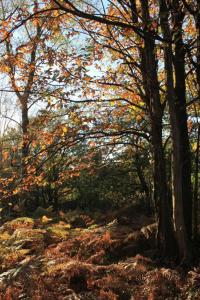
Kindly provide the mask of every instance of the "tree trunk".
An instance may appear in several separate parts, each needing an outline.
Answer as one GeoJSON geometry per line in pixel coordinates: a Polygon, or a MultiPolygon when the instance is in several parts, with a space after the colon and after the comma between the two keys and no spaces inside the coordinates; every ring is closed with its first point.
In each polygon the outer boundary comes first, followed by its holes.
{"type": "Polygon", "coordinates": [[[142,190],[145,194],[146,200],[146,207],[149,214],[152,210],[151,208],[150,197],[150,193],[148,185],[146,181],[144,173],[139,159],[138,149],[136,149],[135,158],[135,164],[137,172],[138,178],[139,178],[142,189],[142,190]]]}
{"type": "MultiPolygon", "coordinates": [[[[195,157],[195,168],[194,181],[195,179],[194,188],[194,193],[193,208],[194,224],[193,229],[194,227],[193,234],[194,238],[196,238],[198,234],[198,220],[199,200],[198,196],[199,180],[199,156],[200,148],[199,150],[200,144],[200,125],[198,121],[198,116],[196,111],[196,117],[198,126],[197,137],[197,147],[195,157]]],[[[198,100],[199,102],[200,100],[200,4],[198,1],[197,5],[197,9],[196,14],[194,14],[196,26],[197,34],[197,39],[196,62],[197,60],[196,67],[197,86],[198,100]]],[[[196,106],[195,109],[196,110],[196,106]]]]}
{"type": "Polygon", "coordinates": [[[176,126],[177,126],[179,130],[179,139],[180,163],[182,166],[182,170],[180,175],[182,180],[183,211],[185,220],[186,229],[188,234],[188,238],[191,239],[192,235],[192,196],[191,173],[191,158],[189,138],[188,133],[187,120],[188,118],[186,108],[186,95],[185,72],[185,52],[182,34],[182,25],[184,17],[184,13],[182,11],[181,5],[179,0],[173,0],[173,16],[175,51],[174,57],[175,81],[175,108],[174,106],[177,122],[176,126]]]}
{"type": "Polygon", "coordinates": [[[29,147],[28,130],[29,121],[28,110],[28,104],[26,99],[22,99],[21,102],[21,107],[22,125],[22,135],[23,133],[22,142],[22,160],[21,175],[22,179],[25,175],[26,173],[26,161],[25,161],[29,151],[29,147]]]}
{"type": "MultiPolygon", "coordinates": [[[[164,51],[165,65],[167,93],[167,99],[169,107],[170,120],[173,152],[172,157],[173,155],[173,213],[174,229],[178,247],[179,252],[178,255],[178,259],[181,263],[190,260],[190,246],[187,228],[186,225],[186,220],[184,216],[184,209],[186,209],[186,206],[184,206],[183,183],[184,178],[183,173],[184,169],[183,165],[182,146],[182,136],[179,117],[177,113],[177,95],[175,94],[175,90],[173,80],[173,56],[172,47],[170,43],[165,46],[164,51]]],[[[168,22],[169,17],[167,7],[165,0],[160,0],[160,14],[161,26],[164,38],[167,40],[171,40],[171,34],[168,22]]]]}
{"type": "MultiPolygon", "coordinates": [[[[162,125],[163,109],[160,98],[159,89],[159,84],[157,75],[157,71],[158,67],[156,58],[155,53],[155,41],[152,39],[147,37],[144,41],[144,49],[143,64],[143,76],[147,99],[147,103],[149,110],[151,120],[152,132],[152,141],[154,157],[154,172],[156,196],[156,200],[158,207],[158,245],[163,256],[164,257],[170,257],[174,255],[175,249],[173,230],[172,225],[170,212],[170,208],[168,196],[168,191],[166,177],[166,171],[164,151],[162,141],[162,125]]],[[[143,21],[144,19],[146,27],[150,20],[149,12],[148,1],[146,0],[141,1],[142,13],[143,21]]]]}
{"type": "Polygon", "coordinates": [[[193,228],[193,233],[194,239],[196,239],[198,234],[198,219],[199,205],[198,201],[199,201],[198,197],[199,179],[199,160],[200,136],[200,124],[198,124],[197,135],[197,147],[195,155],[195,165],[194,182],[194,189],[193,212],[194,223],[193,228]]]}

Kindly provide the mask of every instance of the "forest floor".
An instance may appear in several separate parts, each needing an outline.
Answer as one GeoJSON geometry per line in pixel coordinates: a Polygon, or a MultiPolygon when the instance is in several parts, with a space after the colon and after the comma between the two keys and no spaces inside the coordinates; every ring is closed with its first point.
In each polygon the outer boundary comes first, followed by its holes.
{"type": "Polygon", "coordinates": [[[81,299],[87,300],[92,299],[112,300],[116,299],[127,300],[137,300],[200,299],[200,267],[197,266],[188,270],[164,266],[158,260],[155,244],[156,225],[151,217],[143,215],[133,207],[116,212],[110,212],[103,214],[99,212],[93,213],[74,211],[66,213],[62,212],[56,217],[42,216],[36,219],[25,217],[6,222],[0,228],[0,299],[42,300],[81,299]]]}

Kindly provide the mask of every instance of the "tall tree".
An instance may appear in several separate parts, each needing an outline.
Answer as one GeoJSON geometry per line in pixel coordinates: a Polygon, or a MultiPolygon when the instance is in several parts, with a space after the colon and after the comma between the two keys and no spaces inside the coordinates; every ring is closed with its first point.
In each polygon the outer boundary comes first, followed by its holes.
{"type": "Polygon", "coordinates": [[[172,46],[170,42],[172,40],[172,36],[169,25],[169,17],[168,8],[164,0],[160,2],[160,14],[161,26],[163,33],[164,38],[169,41],[164,50],[165,58],[166,83],[167,91],[167,95],[166,95],[169,107],[171,130],[173,149],[173,212],[174,228],[176,236],[179,252],[179,258],[184,261],[189,259],[191,254],[189,246],[189,239],[188,230],[184,216],[184,208],[183,181],[183,168],[181,140],[181,128],[179,124],[180,120],[177,111],[180,107],[180,105],[177,109],[178,101],[176,91],[174,86],[173,67],[173,55],[172,46]]]}
{"type": "MultiPolygon", "coordinates": [[[[196,26],[196,36],[199,37],[199,6],[197,2],[193,3],[186,1],[173,0],[169,1],[162,0],[158,2],[152,0],[136,1],[132,0],[128,1],[109,1],[108,5],[102,1],[100,5],[95,6],[92,0],[86,3],[85,2],[65,0],[63,1],[56,0],[52,1],[44,1],[43,5],[34,13],[30,13],[21,20],[13,29],[36,17],[42,20],[51,12],[55,16],[61,12],[66,18],[61,21],[67,23],[66,16],[70,16],[78,27],[73,29],[71,34],[74,35],[76,30],[88,35],[97,46],[92,49],[101,62],[93,61],[97,65],[96,72],[103,59],[102,47],[118,54],[112,59],[108,58],[103,65],[106,76],[93,80],[89,75],[89,66],[81,54],[76,56],[76,60],[72,67],[78,71],[73,73],[75,82],[80,84],[76,91],[80,97],[81,88],[84,89],[82,96],[86,95],[85,103],[92,102],[87,98],[88,93],[102,104],[114,102],[113,109],[107,107],[104,111],[105,115],[101,120],[95,119],[92,125],[85,127],[86,134],[81,126],[78,136],[92,136],[97,138],[114,135],[115,137],[124,132],[139,136],[149,136],[149,132],[145,134],[140,132],[141,128],[147,132],[149,128],[140,126],[146,123],[139,120],[150,119],[151,138],[154,160],[154,174],[155,200],[159,209],[159,224],[158,239],[160,248],[164,254],[173,255],[177,243],[179,261],[186,261],[190,259],[192,224],[191,158],[188,128],[187,94],[191,94],[186,84],[187,71],[191,72],[196,71],[196,79],[199,89],[199,44],[197,39],[197,50],[195,54],[191,49],[189,40],[190,35],[184,34],[183,29],[187,27],[186,10],[194,17],[196,26]],[[173,158],[172,163],[173,177],[172,181],[173,215],[171,214],[166,176],[165,157],[163,142],[168,131],[163,130],[163,119],[164,113],[170,124],[173,158]],[[134,115],[136,121],[132,127],[133,116],[129,117],[129,129],[123,130],[125,122],[121,122],[125,108],[139,109],[138,115],[134,115]],[[112,123],[116,115],[119,120],[118,125],[112,123]],[[106,89],[112,95],[111,99],[106,98],[106,89]],[[91,93],[90,84],[94,86],[91,93]],[[174,230],[176,243],[173,238],[174,230]],[[94,90],[98,87],[98,93],[94,90]]],[[[61,103],[76,102],[69,87],[63,89],[59,87],[59,91],[54,96],[56,102],[59,98],[61,103]]],[[[64,76],[56,76],[60,83],[67,83],[66,78],[72,69],[66,68],[61,60],[59,61],[64,76]]],[[[73,111],[76,120],[76,124],[80,126],[81,122],[86,122],[89,118],[82,119],[77,112],[73,111]]],[[[11,34],[12,30],[9,30],[2,39],[3,41],[11,34]]]]}

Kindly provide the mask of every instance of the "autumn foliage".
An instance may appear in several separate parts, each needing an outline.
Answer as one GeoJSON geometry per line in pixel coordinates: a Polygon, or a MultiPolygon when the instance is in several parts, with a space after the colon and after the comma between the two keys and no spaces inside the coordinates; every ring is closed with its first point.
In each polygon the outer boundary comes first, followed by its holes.
{"type": "Polygon", "coordinates": [[[1,297],[8,299],[15,297],[29,297],[33,299],[62,299],[69,294],[73,299],[89,299],[92,294],[98,299],[171,299],[175,297],[190,299],[198,297],[198,280],[199,220],[199,154],[200,132],[199,118],[200,76],[200,12],[199,1],[163,0],[114,0],[104,1],[36,0],[10,1],[0,0],[0,202],[2,273],[1,297]],[[27,287],[22,283],[27,273],[27,287]],[[32,289],[26,294],[31,281],[32,289]],[[182,269],[172,270],[177,265],[182,269]],[[182,277],[184,267],[186,278],[182,277]],[[190,269],[195,263],[196,269],[190,269]],[[141,213],[141,221],[137,212],[141,213]]]}

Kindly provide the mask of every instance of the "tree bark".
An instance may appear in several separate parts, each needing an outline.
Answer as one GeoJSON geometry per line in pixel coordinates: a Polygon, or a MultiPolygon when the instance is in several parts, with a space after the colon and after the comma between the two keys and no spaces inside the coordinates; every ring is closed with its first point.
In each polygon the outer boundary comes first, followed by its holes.
{"type": "Polygon", "coordinates": [[[187,120],[188,118],[186,108],[186,95],[185,72],[185,51],[182,34],[182,27],[184,16],[182,9],[181,4],[179,0],[173,0],[173,26],[174,34],[173,34],[175,46],[174,56],[173,61],[174,61],[175,79],[175,107],[174,107],[177,120],[177,125],[179,129],[180,137],[180,163],[182,166],[182,173],[181,171],[182,182],[183,211],[185,220],[186,229],[188,234],[188,238],[191,239],[192,237],[192,196],[191,173],[191,158],[189,138],[188,133],[187,120]]]}
{"type": "MultiPolygon", "coordinates": [[[[199,201],[198,193],[199,183],[199,167],[200,139],[200,124],[198,121],[198,117],[196,108],[195,106],[196,113],[196,117],[198,126],[197,133],[197,147],[195,157],[195,168],[194,181],[195,179],[194,185],[193,214],[194,219],[193,230],[193,234],[194,238],[196,238],[198,234],[198,221],[199,201]]],[[[196,62],[197,60],[196,67],[197,89],[198,99],[200,102],[200,4],[198,1],[197,6],[197,10],[194,14],[195,21],[197,33],[197,37],[196,62]]]]}
{"type": "Polygon", "coordinates": [[[22,125],[22,132],[23,136],[22,145],[22,179],[26,173],[25,168],[26,168],[26,164],[25,160],[28,154],[29,150],[29,146],[28,131],[29,120],[28,111],[28,103],[27,99],[22,99],[21,102],[21,107],[22,125]]]}
{"type": "Polygon", "coordinates": [[[194,182],[194,192],[193,199],[194,197],[193,204],[193,218],[194,220],[193,229],[194,227],[193,232],[194,239],[196,239],[198,234],[198,221],[199,203],[198,195],[199,181],[199,165],[200,141],[200,125],[198,122],[197,135],[197,147],[195,155],[195,163],[194,182]]]}
{"type": "MultiPolygon", "coordinates": [[[[163,257],[169,257],[173,256],[175,251],[175,247],[173,231],[170,212],[170,208],[168,196],[168,191],[166,175],[166,171],[164,150],[162,140],[162,126],[163,108],[161,102],[159,90],[159,85],[157,71],[158,67],[156,58],[155,53],[155,40],[146,38],[144,41],[143,74],[143,78],[145,82],[145,87],[147,99],[147,104],[149,107],[149,112],[151,120],[152,132],[152,140],[154,159],[154,172],[156,196],[155,200],[157,204],[158,208],[158,245],[163,257]]],[[[141,1],[142,13],[143,20],[144,20],[147,26],[150,20],[149,9],[147,0],[141,1]]]]}
{"type": "MultiPolygon", "coordinates": [[[[166,95],[169,108],[171,131],[173,151],[172,153],[173,161],[173,215],[174,229],[177,243],[178,247],[178,260],[181,262],[185,262],[191,259],[191,255],[189,239],[189,231],[187,230],[186,219],[184,216],[184,210],[186,207],[184,204],[183,185],[184,177],[183,173],[185,168],[183,167],[182,142],[182,132],[183,128],[180,126],[180,122],[179,115],[177,112],[177,100],[176,89],[174,88],[173,69],[173,56],[172,47],[169,42],[166,46],[165,44],[164,53],[165,65],[166,79],[167,93],[166,95]]],[[[170,28],[168,22],[169,15],[168,14],[168,9],[165,0],[160,0],[160,16],[161,26],[164,38],[171,40],[171,35],[170,28]]]]}
{"type": "Polygon", "coordinates": [[[142,190],[145,194],[146,198],[146,205],[148,213],[152,212],[151,211],[151,210],[150,193],[148,185],[145,178],[144,172],[143,172],[141,164],[139,158],[138,149],[136,149],[135,158],[135,164],[137,172],[138,178],[139,178],[142,189],[142,190]]]}

